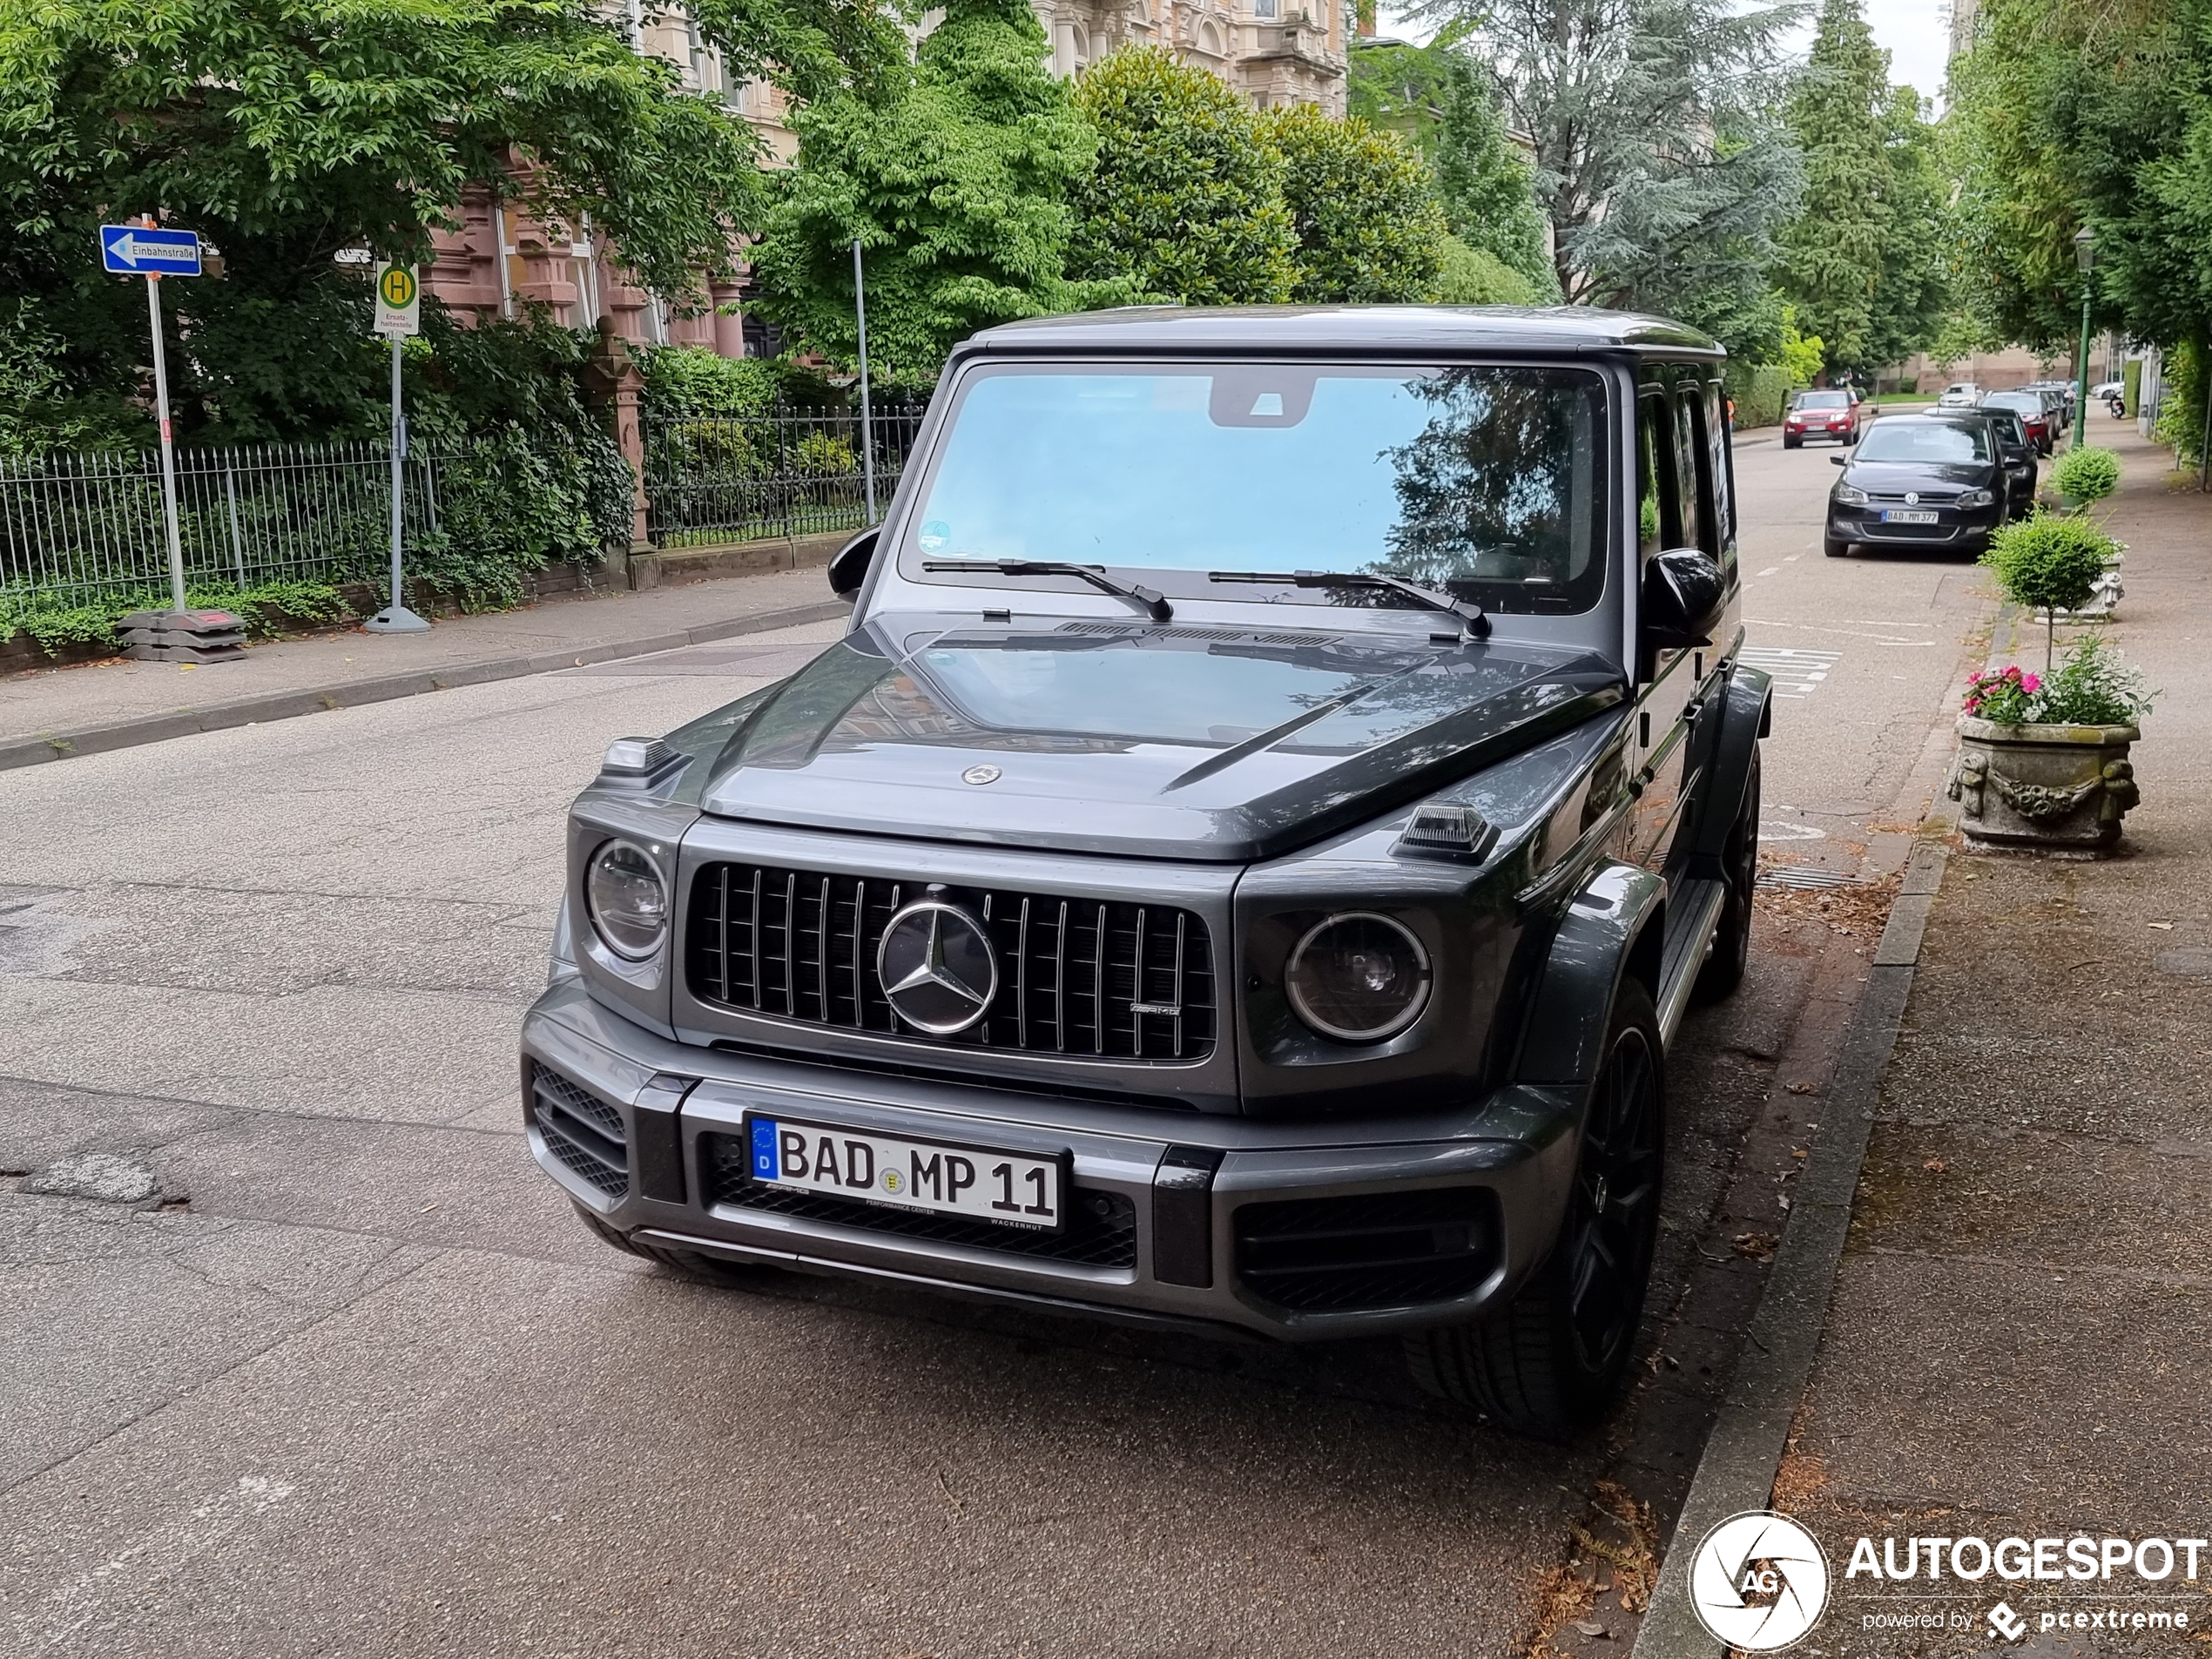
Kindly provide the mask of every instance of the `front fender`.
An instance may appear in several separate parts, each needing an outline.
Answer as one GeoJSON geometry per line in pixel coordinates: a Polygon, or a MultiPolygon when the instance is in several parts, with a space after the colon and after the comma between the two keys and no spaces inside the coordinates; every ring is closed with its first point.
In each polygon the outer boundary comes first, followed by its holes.
{"type": "Polygon", "coordinates": [[[1704,789],[1692,841],[1692,873],[1710,879],[1723,879],[1727,839],[1739,815],[1756,744],[1771,730],[1771,677],[1764,671],[1738,664],[1732,668],[1726,684],[1707,774],[1710,781],[1704,789]]]}
{"type": "Polygon", "coordinates": [[[1524,1028],[1514,1080],[1530,1084],[1588,1084],[1596,1076],[1615,995],[1623,975],[1632,971],[1646,976],[1655,995],[1666,899],[1666,883],[1652,871],[1615,860],[1598,865],[1569,901],[1552,942],[1524,1028]]]}

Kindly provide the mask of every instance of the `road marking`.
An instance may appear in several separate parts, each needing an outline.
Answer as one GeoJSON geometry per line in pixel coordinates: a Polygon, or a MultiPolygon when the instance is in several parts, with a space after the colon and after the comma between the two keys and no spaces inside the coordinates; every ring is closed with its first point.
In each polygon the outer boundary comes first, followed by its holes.
{"type": "MultiPolygon", "coordinates": [[[[1930,646],[1935,643],[1931,639],[1911,639],[1882,633],[1872,633],[1858,628],[1832,627],[1747,617],[1743,621],[1750,626],[1781,628],[1839,635],[1846,637],[1872,639],[1887,645],[1930,646]]],[[[1896,627],[1913,624],[1874,624],[1878,627],[1896,627]]]]}
{"type": "Polygon", "coordinates": [[[1775,679],[1774,696],[1797,700],[1810,696],[1825,678],[1841,656],[1839,652],[1797,648],[1743,646],[1737,658],[1745,664],[1768,671],[1775,679]]]}
{"type": "Polygon", "coordinates": [[[1779,566],[1775,566],[1763,570],[1756,573],[1756,578],[1764,578],[1778,573],[1779,566]]]}
{"type": "Polygon", "coordinates": [[[1799,559],[1801,556],[1794,555],[1785,556],[1784,563],[1796,562],[1799,559]]]}

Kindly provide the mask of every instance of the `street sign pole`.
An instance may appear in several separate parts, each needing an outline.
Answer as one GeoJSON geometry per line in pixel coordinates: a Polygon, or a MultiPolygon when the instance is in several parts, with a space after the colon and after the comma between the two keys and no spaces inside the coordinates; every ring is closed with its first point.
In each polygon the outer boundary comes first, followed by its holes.
{"type": "Polygon", "coordinates": [[[195,231],[163,227],[150,215],[127,224],[100,226],[101,267],[109,273],[145,279],[148,296],[151,347],[159,435],[164,513],[172,608],[133,611],[117,624],[128,656],[138,660],[181,662],[195,665],[240,659],[244,653],[243,623],[237,615],[219,610],[186,610],[172,414],[166,381],[165,341],[158,282],[163,275],[197,277],[203,274],[202,248],[195,231]]]}
{"type": "Polygon", "coordinates": [[[374,328],[389,340],[391,367],[390,477],[390,590],[388,604],[363,624],[368,631],[384,633],[426,631],[432,624],[407,607],[403,601],[404,466],[408,444],[402,396],[402,360],[404,339],[419,332],[419,281],[413,266],[388,263],[377,268],[374,328]]]}
{"type": "Polygon", "coordinates": [[[860,425],[867,521],[872,526],[877,520],[874,470],[873,451],[861,241],[856,236],[853,244],[860,398],[860,425]]]}
{"type": "Polygon", "coordinates": [[[148,273],[145,279],[149,303],[152,357],[159,435],[169,574],[173,610],[180,613],[186,609],[170,407],[165,376],[165,355],[158,273],[148,273]]]}

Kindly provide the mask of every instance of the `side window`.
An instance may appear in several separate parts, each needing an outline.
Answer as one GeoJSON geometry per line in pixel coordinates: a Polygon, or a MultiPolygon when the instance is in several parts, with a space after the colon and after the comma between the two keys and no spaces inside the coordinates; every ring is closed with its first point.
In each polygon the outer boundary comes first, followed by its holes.
{"type": "Polygon", "coordinates": [[[1681,544],[1679,497],[1676,486],[1676,449],[1666,398],[1655,390],[1640,395],[1637,405],[1638,484],[1638,539],[1640,554],[1646,558],[1663,550],[1681,544]]]}
{"type": "Polygon", "coordinates": [[[1703,440],[1703,403],[1695,391],[1685,389],[1675,397],[1677,475],[1681,488],[1683,536],[1673,545],[1695,546],[1717,557],[1718,542],[1714,533],[1710,509],[1710,457],[1703,440]]]}
{"type": "Polygon", "coordinates": [[[1732,450],[1725,413],[1725,393],[1720,381],[1709,382],[1704,395],[1704,412],[1709,448],[1715,525],[1719,543],[1719,555],[1725,568],[1733,565],[1736,558],[1732,464],[1732,450]]]}

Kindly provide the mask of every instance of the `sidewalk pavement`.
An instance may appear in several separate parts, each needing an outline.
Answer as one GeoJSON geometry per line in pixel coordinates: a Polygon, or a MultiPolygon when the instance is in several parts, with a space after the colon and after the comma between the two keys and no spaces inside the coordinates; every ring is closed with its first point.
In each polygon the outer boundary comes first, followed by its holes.
{"type": "MultiPolygon", "coordinates": [[[[2168,455],[2120,426],[2092,435],[2121,452],[2126,473],[2107,525],[2128,547],[2125,598],[2107,631],[2159,693],[2134,758],[2143,802],[2128,819],[2123,857],[2087,863],[1953,852],[1929,920],[1897,1046],[1884,1078],[1818,1360],[1774,1491],[1774,1507],[1803,1518],[1830,1554],[1834,1602],[1802,1650],[1808,1655],[2195,1653],[2212,1624],[2212,1555],[2187,1581],[2009,1581],[1919,1578],[1913,1590],[1844,1573],[1855,1539],[1913,1536],[2204,1538],[2212,1527],[2212,497],[2164,489],[2168,455]],[[2101,1608],[2127,1596],[2125,1609],[2186,1610],[2192,1636],[2047,1631],[2041,1616],[2101,1608]],[[1964,1615],[1944,1631],[1869,1629],[1870,1613],[1932,1608],[1964,1615]],[[2002,1599],[2037,1633],[2018,1648],[1992,1634],[1986,1615],[2002,1599]]],[[[1996,640],[1992,658],[2041,668],[2042,631],[2029,622],[1996,640]]]]}
{"type": "Polygon", "coordinates": [[[425,634],[374,635],[356,629],[250,646],[243,660],[204,666],[113,660],[0,677],[0,770],[176,736],[617,658],[841,617],[846,607],[830,592],[824,569],[806,568],[638,591],[617,590],[560,596],[517,610],[440,620],[425,634]]]}

